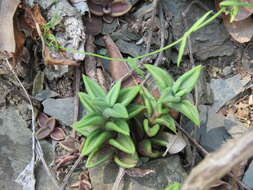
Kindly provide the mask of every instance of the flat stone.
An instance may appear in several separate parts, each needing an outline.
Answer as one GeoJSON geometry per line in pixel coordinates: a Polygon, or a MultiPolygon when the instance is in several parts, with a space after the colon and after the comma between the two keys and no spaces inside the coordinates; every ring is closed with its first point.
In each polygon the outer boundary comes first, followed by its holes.
{"type": "Polygon", "coordinates": [[[71,125],[73,122],[74,102],[74,98],[72,97],[68,97],[70,98],[55,99],[49,98],[42,102],[44,108],[43,112],[58,120],[62,122],[66,125],[71,125]]]}
{"type": "MultiPolygon", "coordinates": [[[[234,52],[234,47],[232,43],[226,41],[229,39],[229,35],[224,26],[222,22],[220,24],[218,20],[214,20],[203,28],[191,34],[192,52],[197,58],[201,60],[205,60],[212,57],[223,56],[231,56],[234,52]]],[[[187,13],[185,19],[187,23],[187,28],[181,23],[186,23],[183,19],[182,12],[184,12],[189,5],[189,1],[185,0],[177,1],[172,1],[162,0],[161,2],[166,12],[170,13],[172,16],[172,30],[173,36],[177,39],[181,38],[184,33],[202,16],[207,12],[197,4],[193,4],[190,9],[187,13]]],[[[200,2],[208,7],[212,7],[213,3],[208,0],[204,0],[200,2]]],[[[185,53],[188,54],[187,50],[185,53]]]]}
{"type": "Polygon", "coordinates": [[[212,79],[211,82],[211,88],[213,92],[214,96],[214,102],[213,106],[216,112],[219,111],[220,108],[226,104],[227,104],[241,92],[245,89],[244,86],[248,83],[249,83],[251,79],[250,76],[245,76],[247,77],[242,78],[240,74],[238,74],[230,78],[223,80],[225,79],[212,79]]]}
{"type": "MultiPolygon", "coordinates": [[[[31,136],[32,138],[32,133],[27,127],[25,120],[23,120],[18,111],[16,107],[9,107],[0,110],[0,144],[1,142],[0,151],[0,176],[0,190],[21,190],[24,188],[19,184],[15,182],[15,181],[18,176],[24,169],[31,160],[32,156],[32,143],[31,136]]],[[[55,188],[52,184],[50,179],[47,175],[45,171],[40,169],[40,167],[36,169],[39,174],[36,178],[37,186],[39,190],[54,190],[55,188]]],[[[42,146],[44,150],[46,150],[45,158],[51,161],[53,152],[49,143],[43,141],[42,146]]]]}
{"type": "MultiPolygon", "coordinates": [[[[186,178],[186,173],[183,168],[181,164],[180,159],[178,155],[174,155],[166,158],[162,158],[153,160],[144,164],[140,167],[146,169],[151,169],[155,171],[155,173],[151,173],[143,177],[137,178],[136,176],[135,178],[127,176],[124,176],[123,182],[120,185],[119,190],[127,189],[128,190],[164,190],[165,187],[176,182],[181,182],[186,178]]],[[[94,168],[89,169],[91,180],[94,190],[111,190],[114,182],[117,176],[118,168],[115,164],[110,162],[102,166],[94,168]]]]}
{"type": "Polygon", "coordinates": [[[253,179],[252,181],[253,177],[253,162],[252,160],[249,166],[244,175],[243,179],[243,183],[248,187],[253,189],[253,179]]]}
{"type": "Polygon", "coordinates": [[[141,55],[144,54],[144,48],[141,46],[139,46],[134,43],[127,42],[123,40],[120,39],[116,41],[116,44],[122,53],[127,54],[133,57],[136,57],[141,55]]]}

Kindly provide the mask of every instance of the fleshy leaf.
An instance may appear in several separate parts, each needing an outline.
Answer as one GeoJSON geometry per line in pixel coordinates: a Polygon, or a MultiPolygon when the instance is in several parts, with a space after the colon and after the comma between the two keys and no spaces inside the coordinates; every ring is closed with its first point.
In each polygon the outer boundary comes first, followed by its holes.
{"type": "Polygon", "coordinates": [[[92,98],[100,97],[103,98],[106,96],[105,92],[98,84],[87,77],[88,76],[83,75],[83,79],[85,86],[85,88],[89,96],[92,98]]]}
{"type": "Polygon", "coordinates": [[[142,112],[145,108],[145,106],[136,104],[131,104],[127,106],[128,113],[129,115],[129,119],[130,119],[136,116],[142,112]]]}
{"type": "Polygon", "coordinates": [[[123,135],[119,134],[116,140],[115,139],[111,139],[109,140],[109,144],[110,144],[116,148],[126,153],[131,154],[135,153],[135,146],[130,136],[123,135]]]}
{"type": "Polygon", "coordinates": [[[87,126],[92,126],[90,125],[94,126],[103,124],[105,120],[104,119],[102,116],[96,113],[89,113],[85,115],[82,119],[77,122],[74,123],[73,126],[75,129],[78,128],[83,128],[87,126]]]}
{"type": "Polygon", "coordinates": [[[107,116],[105,117],[121,118],[128,118],[128,113],[124,105],[118,103],[114,105],[113,108],[106,108],[103,113],[103,115],[107,116]]]}
{"type": "Polygon", "coordinates": [[[116,102],[119,95],[120,90],[121,86],[121,81],[117,81],[113,87],[111,89],[106,96],[105,100],[106,100],[107,103],[111,106],[113,106],[116,102]]]}
{"type": "Polygon", "coordinates": [[[105,132],[100,129],[96,129],[98,130],[93,131],[87,138],[83,147],[81,154],[85,156],[86,155],[90,154],[92,151],[97,150],[103,145],[105,141],[112,137],[112,133],[109,131],[105,131],[105,132]]]}
{"type": "Polygon", "coordinates": [[[185,35],[184,35],[180,44],[178,56],[177,61],[177,66],[179,66],[182,60],[183,55],[184,55],[185,48],[187,41],[187,37],[189,36],[185,35]]]}
{"type": "Polygon", "coordinates": [[[172,77],[164,70],[158,67],[152,65],[146,64],[145,63],[145,68],[150,72],[156,83],[156,84],[159,88],[161,90],[167,87],[171,87],[172,86],[174,81],[172,77]]]}
{"type": "Polygon", "coordinates": [[[176,128],[174,119],[168,114],[166,115],[165,115],[156,119],[155,122],[156,123],[161,124],[159,125],[163,125],[165,126],[171,130],[175,133],[176,132],[176,128]]]}
{"type": "Polygon", "coordinates": [[[119,119],[120,120],[116,120],[113,122],[107,122],[105,126],[107,127],[105,128],[107,128],[122,134],[125,135],[129,136],[130,134],[130,130],[128,125],[126,121],[119,119]]]}
{"type": "Polygon", "coordinates": [[[202,68],[202,66],[200,65],[195,67],[178,78],[175,83],[174,83],[172,88],[174,95],[180,97],[185,95],[192,91],[193,88],[196,84],[199,78],[202,68]]]}
{"type": "Polygon", "coordinates": [[[86,167],[88,168],[92,168],[102,164],[113,157],[114,151],[112,148],[108,147],[105,146],[100,149],[96,151],[94,151],[90,154],[89,155],[86,163],[86,167]]]}
{"type": "Polygon", "coordinates": [[[152,137],[158,134],[160,127],[160,126],[161,125],[157,124],[151,127],[150,128],[148,119],[145,119],[143,122],[144,129],[146,133],[149,137],[152,137]]]}
{"type": "Polygon", "coordinates": [[[155,153],[152,149],[152,145],[150,140],[149,139],[145,139],[139,143],[138,148],[140,153],[144,156],[150,157],[152,158],[156,158],[162,155],[161,154],[159,151],[155,151],[155,153]]]}
{"type": "Polygon", "coordinates": [[[180,190],[180,185],[181,187],[180,183],[176,183],[174,184],[173,184],[169,186],[166,187],[165,190],[180,190]]]}
{"type": "Polygon", "coordinates": [[[130,87],[121,89],[119,95],[117,102],[122,104],[122,105],[126,106],[133,101],[133,100],[139,92],[140,88],[141,87],[136,86],[132,86],[130,87]]]}
{"type": "Polygon", "coordinates": [[[89,97],[89,95],[85,93],[81,92],[79,93],[78,93],[80,100],[82,104],[86,110],[86,111],[91,112],[95,112],[96,110],[94,106],[92,105],[90,101],[91,101],[91,97],[89,97]]]}
{"type": "Polygon", "coordinates": [[[138,158],[139,160],[137,153],[131,154],[127,154],[122,152],[118,155],[120,156],[115,156],[114,159],[115,163],[121,167],[126,168],[132,168],[136,166],[138,162],[138,158]]]}
{"type": "Polygon", "coordinates": [[[192,121],[195,125],[200,126],[199,114],[197,108],[188,100],[183,100],[179,103],[169,103],[168,106],[173,109],[183,114],[192,121]]]}

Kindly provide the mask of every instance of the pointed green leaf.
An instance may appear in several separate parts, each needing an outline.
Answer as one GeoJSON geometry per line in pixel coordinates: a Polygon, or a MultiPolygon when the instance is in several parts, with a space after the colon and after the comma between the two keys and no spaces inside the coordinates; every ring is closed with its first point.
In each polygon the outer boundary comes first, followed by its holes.
{"type": "Polygon", "coordinates": [[[113,157],[114,151],[112,148],[108,147],[105,146],[100,149],[89,154],[86,164],[87,169],[88,168],[92,168],[102,164],[113,157]]]}
{"type": "Polygon", "coordinates": [[[140,114],[145,108],[145,106],[136,104],[131,104],[127,106],[127,108],[129,116],[128,118],[130,119],[140,114]]]}
{"type": "Polygon", "coordinates": [[[151,65],[149,64],[145,64],[145,67],[150,73],[151,74],[160,90],[166,88],[166,87],[170,87],[172,86],[174,81],[172,77],[164,70],[156,66],[151,65]]]}
{"type": "Polygon", "coordinates": [[[122,104],[122,105],[126,106],[130,103],[132,102],[139,92],[140,88],[139,86],[132,86],[130,87],[121,89],[119,95],[118,100],[117,98],[117,102],[122,104]]]}
{"type": "Polygon", "coordinates": [[[158,124],[155,125],[151,127],[150,128],[148,119],[145,119],[143,122],[143,126],[146,133],[149,137],[153,137],[153,136],[157,135],[160,129],[160,125],[158,124]]]}
{"type": "Polygon", "coordinates": [[[180,183],[176,183],[174,184],[173,184],[169,186],[167,186],[165,190],[180,190],[180,185],[181,187],[180,183]]]}
{"type": "Polygon", "coordinates": [[[128,113],[125,107],[126,106],[124,106],[121,104],[116,104],[112,107],[114,108],[106,108],[103,113],[103,115],[107,116],[105,117],[121,118],[128,118],[128,113]]]}
{"type": "Polygon", "coordinates": [[[116,140],[115,139],[111,139],[109,140],[109,144],[110,144],[116,148],[126,153],[132,154],[135,153],[135,146],[130,136],[123,135],[119,134],[116,140]]]}
{"type": "Polygon", "coordinates": [[[130,134],[130,130],[128,125],[126,121],[118,119],[118,120],[113,121],[115,122],[107,122],[105,126],[106,126],[106,128],[110,129],[119,133],[125,135],[129,136],[130,134]]]}
{"type": "Polygon", "coordinates": [[[117,81],[113,87],[111,89],[106,96],[105,100],[106,100],[107,103],[111,106],[113,106],[116,102],[119,95],[120,90],[121,86],[121,81],[119,81],[121,80],[117,81]]]}
{"type": "Polygon", "coordinates": [[[122,153],[121,152],[120,157],[116,156],[114,158],[115,163],[119,166],[125,168],[132,168],[136,166],[138,162],[138,157],[137,153],[131,154],[122,153]]]}
{"type": "Polygon", "coordinates": [[[89,96],[92,98],[100,97],[103,98],[106,96],[105,92],[98,84],[87,77],[88,76],[83,75],[83,79],[85,86],[85,88],[89,96]]]}
{"type": "Polygon", "coordinates": [[[199,114],[197,109],[190,101],[186,100],[183,100],[179,103],[169,103],[168,106],[173,109],[177,111],[182,113],[183,114],[192,121],[195,125],[200,126],[199,114]]]}
{"type": "Polygon", "coordinates": [[[81,128],[92,125],[100,125],[104,123],[105,122],[104,118],[100,115],[96,113],[90,113],[86,114],[80,121],[74,123],[73,126],[75,128],[81,128]]]}
{"type": "Polygon", "coordinates": [[[152,158],[156,158],[162,155],[161,154],[159,151],[153,151],[152,149],[152,145],[150,140],[149,139],[145,139],[139,143],[138,148],[140,153],[144,156],[150,157],[152,158]]]}
{"type": "Polygon", "coordinates": [[[185,48],[187,41],[188,36],[184,35],[180,44],[178,56],[177,61],[177,66],[179,66],[182,60],[182,58],[184,54],[185,48]]]}
{"type": "Polygon", "coordinates": [[[144,78],[145,76],[145,72],[140,69],[137,64],[137,60],[130,57],[128,57],[127,62],[128,65],[137,73],[142,77],[144,78]]]}
{"type": "Polygon", "coordinates": [[[96,112],[96,108],[90,103],[91,99],[88,94],[81,92],[79,93],[78,93],[80,100],[82,104],[87,112],[96,112]]]}
{"type": "Polygon", "coordinates": [[[166,115],[165,115],[156,119],[154,122],[160,124],[160,125],[164,125],[165,126],[171,130],[175,133],[176,132],[176,128],[174,119],[168,114],[166,115]]]}
{"type": "Polygon", "coordinates": [[[195,67],[178,78],[174,84],[172,88],[174,95],[179,97],[183,96],[192,91],[193,88],[196,84],[199,78],[202,68],[202,66],[200,65],[195,67]]]}
{"type": "Polygon", "coordinates": [[[105,132],[100,129],[96,129],[98,130],[93,131],[87,138],[83,147],[81,154],[85,156],[86,155],[90,154],[91,152],[100,148],[108,139],[112,137],[112,132],[108,131],[105,131],[105,132]]]}
{"type": "Polygon", "coordinates": [[[72,126],[75,130],[77,132],[81,134],[86,137],[88,137],[91,133],[99,128],[99,126],[95,126],[89,125],[91,126],[87,126],[80,128],[72,126]]]}

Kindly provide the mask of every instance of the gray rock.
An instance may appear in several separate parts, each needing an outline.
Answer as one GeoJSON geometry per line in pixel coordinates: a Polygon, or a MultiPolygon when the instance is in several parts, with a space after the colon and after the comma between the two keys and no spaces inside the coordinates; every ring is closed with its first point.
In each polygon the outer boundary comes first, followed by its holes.
{"type": "Polygon", "coordinates": [[[46,99],[55,97],[59,96],[59,94],[47,88],[47,89],[44,90],[37,94],[35,97],[37,100],[42,101],[46,100],[46,99]]]}
{"type": "Polygon", "coordinates": [[[253,177],[253,162],[252,160],[249,166],[244,175],[243,179],[243,183],[248,187],[253,189],[253,179],[252,181],[253,177]]]}
{"type": "MultiPolygon", "coordinates": [[[[215,20],[203,28],[195,32],[191,35],[192,48],[192,52],[201,60],[205,60],[212,57],[223,56],[229,56],[233,54],[234,48],[231,42],[226,42],[229,36],[223,24],[215,20]]],[[[185,0],[177,1],[172,1],[162,0],[161,2],[166,11],[165,12],[171,13],[172,17],[172,24],[173,36],[177,39],[179,39],[187,29],[185,29],[184,22],[182,15],[182,11],[183,13],[189,5],[189,1],[185,0]]],[[[194,4],[187,13],[186,18],[187,24],[189,29],[202,15],[206,14],[206,10],[195,4],[194,4]]],[[[201,1],[204,5],[208,7],[212,7],[212,2],[207,0],[203,0],[205,1],[201,1]]]]}
{"type": "MultiPolygon", "coordinates": [[[[179,156],[176,155],[165,158],[155,159],[155,160],[145,163],[141,168],[154,170],[155,172],[141,178],[135,178],[127,176],[124,177],[123,181],[120,185],[120,190],[160,190],[164,190],[165,187],[176,182],[182,182],[186,176],[186,173],[183,168],[181,164],[179,156]]],[[[111,190],[116,177],[117,176],[118,168],[115,164],[111,163],[95,168],[89,169],[91,180],[94,190],[111,190]]]]}
{"type": "Polygon", "coordinates": [[[102,32],[102,34],[110,34],[115,31],[118,26],[118,23],[116,19],[114,19],[112,23],[108,24],[109,23],[103,23],[102,32]]]}
{"type": "Polygon", "coordinates": [[[239,74],[236,75],[230,78],[223,80],[225,79],[212,79],[211,82],[211,87],[213,91],[214,97],[214,104],[213,106],[216,112],[219,111],[220,108],[226,104],[227,104],[241,92],[245,89],[244,86],[251,80],[250,76],[246,76],[245,78],[241,78],[241,75],[239,74]]]}
{"type": "Polygon", "coordinates": [[[230,66],[228,66],[223,69],[223,74],[226,76],[232,73],[233,71],[232,67],[230,66]]]}
{"type": "MultiPolygon", "coordinates": [[[[0,144],[1,142],[0,151],[0,176],[0,190],[22,190],[22,186],[14,181],[18,176],[24,169],[30,161],[32,157],[32,145],[31,141],[32,133],[27,127],[26,123],[19,114],[16,107],[8,107],[8,108],[0,110],[0,144]]],[[[54,190],[55,188],[51,183],[50,179],[44,171],[37,168],[37,171],[41,174],[36,177],[37,182],[37,186],[39,190],[54,190]]],[[[48,151],[49,154],[46,154],[46,158],[52,158],[52,152],[50,149],[51,146],[45,142],[43,144],[43,148],[48,151]]]]}
{"type": "Polygon", "coordinates": [[[127,42],[120,39],[118,40],[117,40],[116,44],[119,48],[122,53],[130,55],[130,56],[135,57],[143,54],[144,52],[144,48],[141,46],[137,46],[136,44],[127,42]]]}
{"type": "Polygon", "coordinates": [[[213,103],[214,96],[210,86],[210,83],[207,82],[206,77],[206,72],[203,71],[200,76],[200,78],[195,88],[196,88],[198,96],[197,99],[198,97],[198,104],[200,105],[204,104],[203,105],[207,104],[209,105],[213,103]]]}
{"type": "Polygon", "coordinates": [[[66,125],[71,125],[73,122],[74,101],[74,100],[73,96],[68,98],[58,99],[53,99],[51,98],[47,99],[42,103],[44,107],[44,113],[45,113],[58,120],[62,122],[66,125]]]}

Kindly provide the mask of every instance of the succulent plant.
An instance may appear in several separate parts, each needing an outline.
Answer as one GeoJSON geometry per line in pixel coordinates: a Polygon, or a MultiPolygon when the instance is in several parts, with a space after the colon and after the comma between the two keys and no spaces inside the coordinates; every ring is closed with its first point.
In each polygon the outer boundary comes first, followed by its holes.
{"type": "Polygon", "coordinates": [[[167,72],[155,66],[146,64],[145,67],[151,74],[154,79],[156,84],[159,89],[160,93],[160,98],[156,98],[143,86],[140,92],[144,103],[146,108],[145,117],[143,121],[143,127],[145,134],[144,139],[139,143],[138,148],[140,153],[145,156],[152,157],[158,157],[162,154],[158,150],[154,150],[154,147],[159,146],[168,146],[168,138],[169,132],[176,134],[177,130],[174,119],[170,114],[170,110],[172,109],[183,114],[191,120],[194,124],[198,126],[200,125],[199,116],[197,109],[190,101],[183,97],[190,92],[193,88],[198,80],[202,67],[198,66],[192,69],[184,74],[175,81],[173,79],[167,72]]]}
{"type": "Polygon", "coordinates": [[[115,162],[122,167],[134,167],[138,160],[138,155],[135,148],[135,144],[130,134],[130,128],[127,121],[144,110],[144,105],[129,104],[134,100],[140,89],[140,87],[136,86],[121,89],[121,81],[116,82],[109,92],[107,93],[97,84],[86,76],[83,76],[83,79],[87,93],[83,92],[79,93],[80,100],[88,113],[79,121],[73,124],[74,129],[84,136],[86,137],[86,139],[82,149],[81,154],[88,157],[86,165],[88,167],[94,167],[114,157],[115,162]]]}

